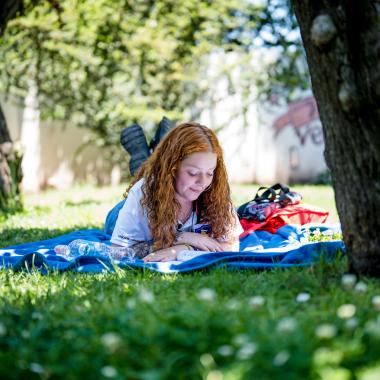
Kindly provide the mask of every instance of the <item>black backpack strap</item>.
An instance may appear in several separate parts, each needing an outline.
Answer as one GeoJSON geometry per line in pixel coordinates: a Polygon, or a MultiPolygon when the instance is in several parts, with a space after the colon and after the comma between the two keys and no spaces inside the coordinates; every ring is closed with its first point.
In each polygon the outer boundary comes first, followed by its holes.
{"type": "Polygon", "coordinates": [[[274,201],[276,197],[276,193],[274,189],[271,187],[260,187],[257,191],[257,192],[253,200],[254,202],[259,203],[265,202],[274,201]],[[260,194],[259,194],[261,190],[263,190],[265,189],[260,196],[260,194]]]}
{"type": "Polygon", "coordinates": [[[276,191],[276,190],[280,190],[280,194],[281,192],[285,194],[289,192],[289,187],[285,186],[280,183],[278,183],[270,187],[272,188],[272,189],[276,191]]]}

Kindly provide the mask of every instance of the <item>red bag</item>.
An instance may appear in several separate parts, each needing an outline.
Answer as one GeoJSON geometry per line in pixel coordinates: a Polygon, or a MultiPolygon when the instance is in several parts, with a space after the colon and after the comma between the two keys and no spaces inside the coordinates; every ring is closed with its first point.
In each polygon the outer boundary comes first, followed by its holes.
{"type": "Polygon", "coordinates": [[[237,212],[240,219],[254,220],[257,222],[263,222],[277,210],[291,204],[296,204],[300,203],[302,196],[298,193],[289,190],[289,188],[279,183],[278,183],[268,188],[264,187],[259,188],[253,200],[249,201],[238,208],[237,212]],[[260,194],[263,189],[264,191],[260,194]]]}
{"type": "Polygon", "coordinates": [[[258,222],[254,220],[241,219],[240,222],[244,230],[240,237],[241,238],[247,235],[251,232],[259,229],[274,233],[281,227],[286,224],[301,224],[301,225],[314,222],[315,223],[324,223],[327,219],[329,215],[329,212],[315,206],[309,205],[289,205],[273,212],[269,218],[263,222],[258,222]]]}

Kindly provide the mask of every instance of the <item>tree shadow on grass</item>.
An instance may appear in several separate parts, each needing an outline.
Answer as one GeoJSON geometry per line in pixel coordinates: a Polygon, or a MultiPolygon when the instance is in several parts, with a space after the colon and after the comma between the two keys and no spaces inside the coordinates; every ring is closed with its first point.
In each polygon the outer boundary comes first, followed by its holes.
{"type": "Polygon", "coordinates": [[[70,201],[65,201],[63,204],[68,207],[76,207],[92,205],[99,205],[104,202],[96,200],[83,200],[81,201],[76,202],[70,201]]]}
{"type": "Polygon", "coordinates": [[[76,226],[68,228],[57,229],[41,228],[24,228],[20,227],[10,228],[6,228],[1,231],[0,248],[4,248],[10,246],[39,241],[54,238],[75,231],[89,229],[102,229],[97,225],[90,225],[85,228],[82,226],[76,226]]]}

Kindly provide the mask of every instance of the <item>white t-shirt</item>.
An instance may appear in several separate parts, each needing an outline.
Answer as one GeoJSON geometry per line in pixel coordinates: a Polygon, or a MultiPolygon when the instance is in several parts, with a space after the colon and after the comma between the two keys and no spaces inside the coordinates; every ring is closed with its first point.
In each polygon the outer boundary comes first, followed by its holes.
{"type": "MultiPolygon", "coordinates": [[[[122,208],[119,213],[111,239],[111,243],[123,246],[131,247],[138,242],[144,241],[148,242],[152,241],[152,236],[146,211],[143,208],[140,203],[143,195],[141,188],[144,182],[144,179],[140,179],[130,190],[122,208]]],[[[196,212],[193,212],[184,224],[179,224],[176,230],[183,232],[193,231],[197,226],[197,217],[196,212]]],[[[236,236],[244,231],[243,230],[236,214],[236,236]]]]}

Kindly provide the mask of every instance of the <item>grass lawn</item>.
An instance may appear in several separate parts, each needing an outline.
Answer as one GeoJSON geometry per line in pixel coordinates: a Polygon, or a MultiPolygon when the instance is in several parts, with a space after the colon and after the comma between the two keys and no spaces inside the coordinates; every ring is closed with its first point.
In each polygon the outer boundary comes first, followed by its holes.
{"type": "MultiPolygon", "coordinates": [[[[36,272],[0,271],[0,379],[7,379],[190,379],[225,380],[246,379],[282,379],[380,380],[380,281],[362,278],[359,282],[345,274],[347,259],[343,258],[333,263],[321,263],[310,268],[266,271],[231,271],[220,269],[183,275],[163,275],[147,272],[118,270],[114,273],[92,274],[54,273],[44,276],[36,272]]],[[[25,197],[25,211],[0,221],[0,246],[48,238],[80,228],[101,228],[107,212],[120,198],[123,188],[99,188],[80,186],[67,191],[52,191],[25,197]]],[[[322,186],[301,186],[293,188],[304,195],[304,201],[330,210],[330,221],[338,222],[331,188],[322,186]]],[[[233,198],[236,205],[252,198],[258,186],[233,186],[233,198]]]]}

